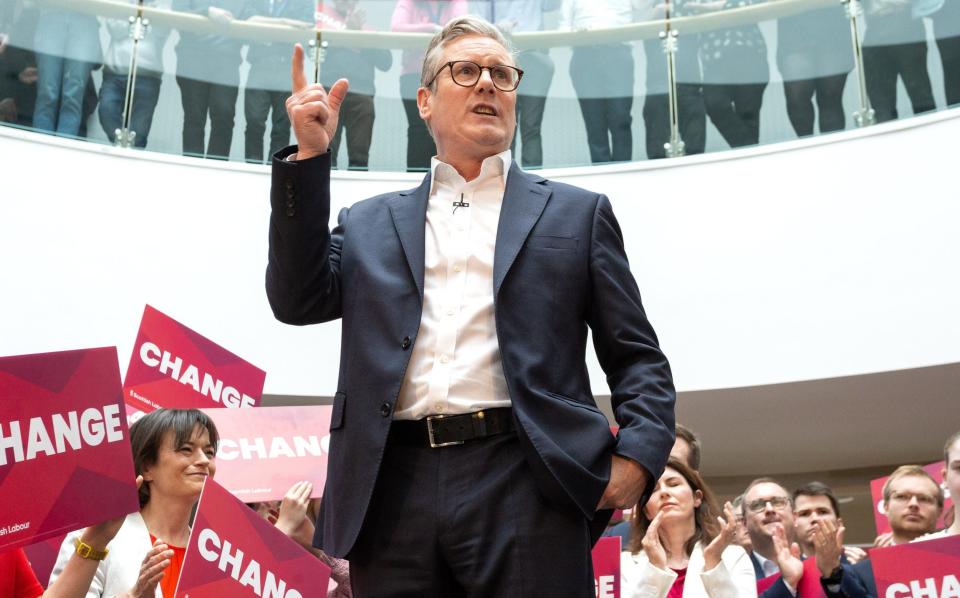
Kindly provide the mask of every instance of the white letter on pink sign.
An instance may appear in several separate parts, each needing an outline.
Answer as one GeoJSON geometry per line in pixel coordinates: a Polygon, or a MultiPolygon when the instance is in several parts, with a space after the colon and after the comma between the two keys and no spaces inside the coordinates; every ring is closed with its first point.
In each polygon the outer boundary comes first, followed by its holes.
{"type": "Polygon", "coordinates": [[[143,363],[150,367],[155,367],[159,365],[160,361],[159,359],[161,354],[159,347],[153,343],[149,342],[146,342],[141,345],[140,352],[140,356],[143,363]]]}

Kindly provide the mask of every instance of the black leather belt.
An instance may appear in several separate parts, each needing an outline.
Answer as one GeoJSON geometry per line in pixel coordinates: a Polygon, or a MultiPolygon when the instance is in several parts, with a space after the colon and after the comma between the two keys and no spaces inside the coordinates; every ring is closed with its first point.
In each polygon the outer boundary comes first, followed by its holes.
{"type": "Polygon", "coordinates": [[[512,409],[507,407],[482,410],[468,414],[452,415],[435,415],[419,420],[396,420],[392,422],[388,439],[389,443],[437,448],[462,444],[466,442],[512,431],[514,427],[512,409]]]}

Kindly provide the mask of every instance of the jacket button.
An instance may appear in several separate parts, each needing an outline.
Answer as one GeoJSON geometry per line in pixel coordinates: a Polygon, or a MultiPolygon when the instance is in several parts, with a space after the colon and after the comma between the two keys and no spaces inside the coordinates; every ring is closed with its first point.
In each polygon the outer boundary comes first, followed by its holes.
{"type": "Polygon", "coordinates": [[[403,338],[401,344],[401,348],[404,350],[408,350],[411,345],[411,340],[408,336],[403,338]]]}
{"type": "Polygon", "coordinates": [[[392,408],[391,403],[385,401],[380,407],[380,412],[383,417],[387,417],[390,416],[392,408]]]}

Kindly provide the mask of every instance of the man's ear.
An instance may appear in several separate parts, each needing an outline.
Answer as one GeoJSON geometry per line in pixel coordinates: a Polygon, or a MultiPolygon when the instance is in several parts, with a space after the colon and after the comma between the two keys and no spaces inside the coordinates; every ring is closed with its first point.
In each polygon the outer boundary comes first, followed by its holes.
{"type": "Polygon", "coordinates": [[[430,101],[434,93],[429,88],[419,87],[417,94],[417,103],[419,112],[421,119],[428,123],[431,115],[431,103],[430,101]]]}

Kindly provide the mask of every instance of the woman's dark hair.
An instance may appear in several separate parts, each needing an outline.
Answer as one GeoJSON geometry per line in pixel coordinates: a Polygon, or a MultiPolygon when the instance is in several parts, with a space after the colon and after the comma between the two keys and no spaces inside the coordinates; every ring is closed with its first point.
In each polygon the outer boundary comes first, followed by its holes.
{"type": "MultiPolygon", "coordinates": [[[[684,548],[687,555],[691,554],[696,543],[708,544],[721,532],[717,518],[720,512],[713,493],[697,472],[690,468],[686,463],[671,457],[666,466],[674,470],[682,476],[690,487],[695,499],[698,490],[702,493],[701,505],[694,509],[695,530],[693,536],[686,541],[684,548]]],[[[631,523],[631,531],[630,552],[636,554],[642,550],[642,541],[652,520],[646,516],[644,509],[636,508],[631,523]]]]}
{"type": "MultiPolygon", "coordinates": [[[[135,472],[138,477],[148,468],[156,464],[165,435],[172,430],[174,434],[174,447],[178,446],[192,439],[195,430],[198,426],[208,431],[209,439],[215,451],[219,442],[219,436],[215,424],[207,414],[196,409],[159,409],[143,416],[130,427],[130,436],[135,472]]],[[[139,500],[141,509],[149,502],[150,496],[149,484],[144,483],[139,490],[139,500]]]]}

